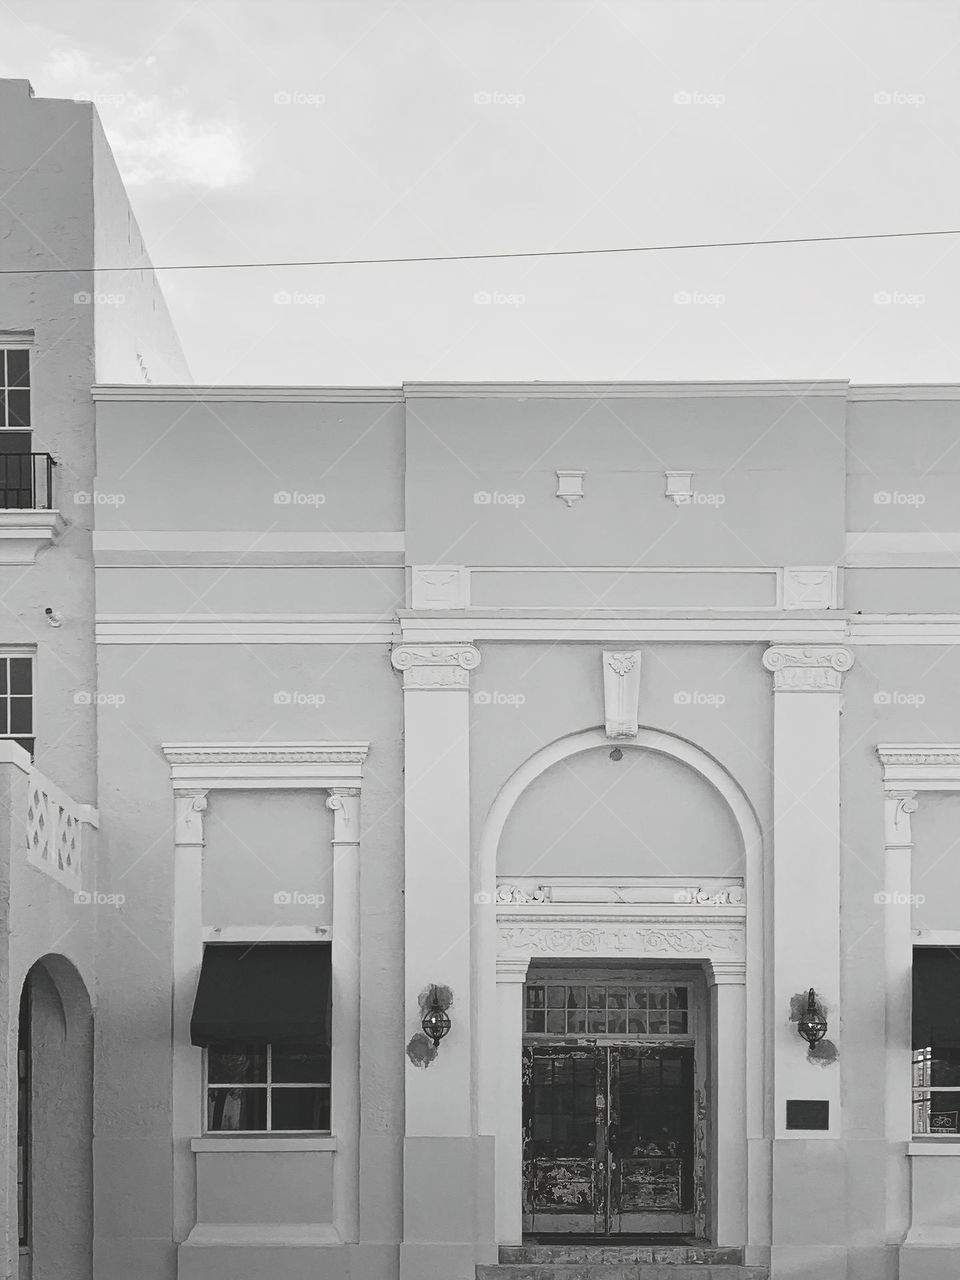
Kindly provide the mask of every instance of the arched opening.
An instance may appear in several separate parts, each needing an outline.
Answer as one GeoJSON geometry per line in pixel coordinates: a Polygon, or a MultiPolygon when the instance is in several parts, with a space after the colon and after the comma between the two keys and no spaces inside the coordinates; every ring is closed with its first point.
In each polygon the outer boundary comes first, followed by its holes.
{"type": "Polygon", "coordinates": [[[62,956],[46,955],[34,964],[25,978],[21,994],[18,1039],[18,1220],[20,1243],[20,1280],[92,1280],[93,1204],[92,1143],[93,1082],[93,1017],[87,989],[73,965],[62,956]]]}
{"type": "MultiPolygon", "coordinates": [[[[669,987],[689,986],[686,1009],[699,999],[702,1027],[693,1079],[699,1069],[714,1100],[706,1121],[710,1167],[701,1180],[707,1199],[695,1230],[720,1246],[746,1244],[747,1143],[764,1133],[762,1054],[745,1055],[744,1044],[760,1044],[763,1033],[763,867],[761,831],[755,813],[740,787],[717,760],[691,743],[665,732],[643,728],[614,755],[603,729],[590,729],[546,745],[521,765],[502,786],[481,829],[478,857],[478,902],[496,908],[478,912],[476,935],[480,1025],[486,1030],[480,1066],[478,1115],[481,1131],[495,1134],[497,1240],[513,1244],[521,1239],[521,1138],[525,1118],[518,1063],[527,1026],[527,1004],[541,992],[525,990],[540,977],[547,1020],[551,1003],[550,982],[559,992],[564,980],[583,986],[589,1021],[591,976],[582,957],[611,968],[604,994],[609,1019],[611,990],[619,1001],[641,993],[648,1006],[660,950],[676,949],[669,987]],[[720,924],[721,912],[711,903],[732,903],[722,886],[730,877],[742,887],[736,950],[729,950],[720,924]],[[678,934],[663,933],[667,917],[656,903],[673,903],[677,887],[695,894],[678,934]],[[609,908],[620,932],[597,934],[605,885],[617,885],[616,905],[609,908]],[[538,973],[532,960],[553,962],[553,972],[538,973]],[[539,880],[553,881],[543,908],[539,880]],[[560,971],[574,959],[579,968],[573,976],[560,971]],[[705,997],[694,989],[705,978],[709,987],[705,997]]],[[[638,1035],[661,1034],[650,1021],[638,1035]]],[[[688,900],[681,892],[676,900],[681,915],[688,900]]],[[[607,1020],[606,1033],[612,1044],[615,1030],[607,1020]]],[[[577,1005],[566,990],[562,1005],[577,1005]]],[[[571,1037],[567,1018],[561,1037],[571,1037]]]]}

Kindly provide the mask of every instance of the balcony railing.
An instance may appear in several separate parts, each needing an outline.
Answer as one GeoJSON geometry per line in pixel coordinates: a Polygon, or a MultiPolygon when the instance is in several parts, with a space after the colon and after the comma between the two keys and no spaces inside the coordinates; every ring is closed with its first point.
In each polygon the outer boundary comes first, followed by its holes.
{"type": "Polygon", "coordinates": [[[53,509],[53,469],[56,464],[52,456],[45,452],[14,452],[6,453],[0,452],[0,509],[12,510],[35,509],[53,509]]]}

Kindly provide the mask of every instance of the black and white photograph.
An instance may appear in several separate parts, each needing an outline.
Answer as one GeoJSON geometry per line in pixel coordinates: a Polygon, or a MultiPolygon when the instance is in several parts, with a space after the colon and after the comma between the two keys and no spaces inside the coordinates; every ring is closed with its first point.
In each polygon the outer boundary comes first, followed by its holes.
{"type": "Polygon", "coordinates": [[[0,1279],[5,1280],[958,1280],[960,1265],[960,6],[957,0],[0,0],[0,1279]]]}

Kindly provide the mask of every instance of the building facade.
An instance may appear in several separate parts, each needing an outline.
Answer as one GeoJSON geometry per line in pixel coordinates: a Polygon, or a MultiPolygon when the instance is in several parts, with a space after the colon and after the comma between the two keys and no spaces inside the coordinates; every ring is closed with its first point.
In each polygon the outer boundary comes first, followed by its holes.
{"type": "MultiPolygon", "coordinates": [[[[148,352],[142,325],[104,340],[94,324],[68,360],[64,298],[5,294],[7,390],[20,391],[27,350],[36,446],[78,458],[75,479],[44,506],[34,481],[0,516],[4,530],[31,528],[36,562],[12,569],[3,659],[30,658],[35,724],[10,718],[2,768],[9,818],[6,1040],[8,1257],[19,1137],[24,1274],[155,1280],[450,1280],[527,1274],[560,1258],[705,1268],[718,1277],[941,1280],[960,1262],[960,880],[953,855],[960,804],[958,387],[807,383],[407,384],[400,388],[192,387],[165,321],[148,352]],[[44,814],[84,829],[84,857],[52,868],[35,846],[39,792],[44,814]],[[30,973],[36,1013],[23,1036],[20,995],[30,973]]],[[[100,145],[89,108],[31,100],[21,86],[5,89],[31,127],[88,129],[94,174],[100,145]]],[[[67,249],[62,215],[43,238],[65,263],[115,261],[123,246],[67,249]]],[[[25,667],[5,673],[12,706],[25,667]]],[[[66,190],[92,180],[80,160],[66,190]]]]}

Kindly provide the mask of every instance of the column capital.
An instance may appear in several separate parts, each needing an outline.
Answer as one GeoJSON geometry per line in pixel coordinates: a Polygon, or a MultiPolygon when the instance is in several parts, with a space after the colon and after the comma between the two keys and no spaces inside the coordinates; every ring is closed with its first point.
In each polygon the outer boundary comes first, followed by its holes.
{"type": "Polygon", "coordinates": [[[479,665],[482,655],[473,644],[448,643],[419,645],[402,644],[392,650],[391,659],[393,667],[403,673],[403,690],[465,690],[469,688],[469,672],[479,665]]]}
{"type": "Polygon", "coordinates": [[[744,960],[732,961],[710,960],[706,964],[707,987],[723,985],[746,985],[746,965],[744,960]]]}
{"type": "Polygon", "coordinates": [[[498,957],[496,963],[496,977],[497,983],[523,983],[526,979],[530,962],[530,958],[498,957]]]}
{"type": "Polygon", "coordinates": [[[843,676],[854,664],[854,657],[850,650],[842,646],[830,645],[771,645],[764,652],[762,658],[763,666],[774,675],[774,692],[840,692],[843,676]]]}
{"type": "Polygon", "coordinates": [[[175,807],[175,844],[179,846],[191,846],[202,847],[204,843],[203,814],[207,807],[207,790],[194,788],[177,788],[174,793],[175,807]]]}
{"type": "Polygon", "coordinates": [[[332,787],[324,804],[334,813],[334,832],[332,842],[334,846],[345,844],[355,845],[359,843],[359,811],[360,789],[355,787],[332,787]]]}

